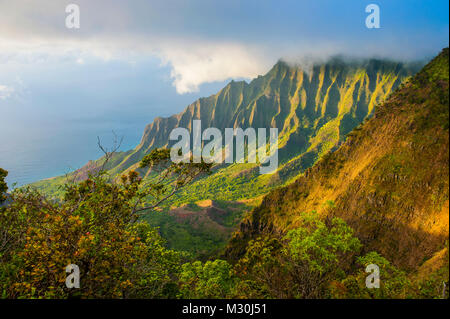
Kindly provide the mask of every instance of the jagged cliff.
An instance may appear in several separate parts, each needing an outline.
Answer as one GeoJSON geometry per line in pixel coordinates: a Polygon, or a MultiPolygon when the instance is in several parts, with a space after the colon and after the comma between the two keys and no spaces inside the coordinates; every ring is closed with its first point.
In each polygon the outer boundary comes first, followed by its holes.
{"type": "MultiPolygon", "coordinates": [[[[279,128],[279,171],[270,178],[258,174],[256,165],[233,165],[218,167],[212,175],[199,181],[174,198],[176,203],[210,199],[235,200],[258,196],[265,193],[275,186],[280,185],[297,176],[326,153],[336,147],[344,140],[347,133],[373,113],[374,107],[382,101],[404,80],[415,72],[415,67],[391,61],[375,60],[346,61],[340,58],[335,58],[323,64],[314,65],[309,69],[279,61],[265,76],[260,76],[249,83],[232,81],[217,94],[197,100],[180,113],[167,118],[158,117],[146,127],[140,143],[134,150],[117,154],[109,165],[110,172],[113,176],[136,168],[144,177],[150,172],[138,170],[138,163],[152,148],[168,146],[168,137],[173,128],[180,127],[191,129],[192,119],[201,119],[203,128],[216,127],[222,130],[228,127],[279,128]]],[[[85,178],[87,171],[95,169],[102,161],[91,162],[76,173],[79,179],[85,178]]],[[[43,181],[40,186],[52,191],[43,181]]]]}
{"type": "Polygon", "coordinates": [[[392,94],[383,104],[376,108],[374,116],[351,132],[343,145],[336,151],[325,156],[291,185],[272,191],[263,200],[240,225],[239,231],[235,233],[225,254],[233,260],[242,254],[248,241],[261,235],[283,233],[287,230],[296,227],[299,216],[304,212],[315,210],[322,216],[337,216],[342,218],[353,228],[367,251],[375,250],[405,269],[416,269],[429,259],[444,252],[449,235],[449,55],[448,47],[416,75],[392,94]]]}
{"type": "Polygon", "coordinates": [[[313,66],[310,70],[304,70],[298,66],[292,66],[280,61],[265,75],[255,79],[248,84],[243,81],[230,83],[215,95],[197,100],[180,113],[167,118],[157,118],[145,128],[141,142],[133,152],[113,169],[118,172],[133,167],[139,159],[153,148],[167,146],[169,133],[176,127],[184,127],[190,130],[193,119],[202,119],[202,127],[216,127],[222,130],[227,127],[255,128],[262,127],[266,128],[275,127],[279,128],[280,146],[280,157],[285,161],[311,150],[317,153],[325,152],[337,143],[347,133],[373,111],[375,105],[381,101],[407,77],[413,73],[414,69],[406,67],[400,63],[375,60],[352,62],[345,62],[339,59],[334,59],[325,64],[313,66]]]}

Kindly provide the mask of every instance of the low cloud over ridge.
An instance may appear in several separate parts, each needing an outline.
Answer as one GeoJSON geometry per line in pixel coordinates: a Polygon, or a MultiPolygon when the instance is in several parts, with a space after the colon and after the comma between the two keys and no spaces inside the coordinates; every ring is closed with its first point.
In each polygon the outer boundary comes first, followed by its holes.
{"type": "Polygon", "coordinates": [[[382,17],[382,30],[367,30],[364,25],[364,6],[358,2],[323,1],[320,8],[308,2],[288,1],[282,3],[272,2],[263,5],[258,1],[215,3],[200,0],[187,3],[181,0],[161,1],[148,1],[138,0],[128,3],[121,1],[77,1],[81,12],[81,27],[78,31],[65,29],[65,3],[46,0],[34,1],[26,0],[8,1],[0,0],[0,20],[2,24],[0,31],[0,63],[37,63],[54,58],[71,60],[78,65],[92,57],[105,60],[118,59],[133,62],[144,56],[153,56],[159,58],[162,66],[169,66],[172,83],[180,94],[198,91],[200,84],[235,78],[251,79],[259,74],[263,74],[280,58],[289,61],[312,61],[305,56],[323,59],[335,54],[349,54],[355,56],[367,56],[388,57],[396,59],[415,59],[436,54],[443,46],[448,45],[448,22],[433,27],[442,29],[441,33],[426,29],[418,22],[407,18],[409,8],[405,3],[399,5],[404,9],[406,18],[396,16],[394,5],[381,2],[382,17]]]}

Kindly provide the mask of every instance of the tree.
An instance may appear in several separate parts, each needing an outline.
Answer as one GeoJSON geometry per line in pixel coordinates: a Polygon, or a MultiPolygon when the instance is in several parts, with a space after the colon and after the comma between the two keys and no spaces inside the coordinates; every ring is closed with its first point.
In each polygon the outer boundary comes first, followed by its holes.
{"type": "Polygon", "coordinates": [[[5,194],[8,188],[6,183],[5,180],[5,179],[8,174],[9,173],[1,168],[0,169],[0,204],[4,202],[6,198],[5,194]]]}
{"type": "Polygon", "coordinates": [[[333,280],[341,274],[342,275],[344,270],[350,263],[352,259],[362,246],[357,238],[353,236],[354,231],[341,218],[336,218],[321,220],[315,212],[303,214],[301,221],[301,226],[288,232],[285,238],[288,242],[287,247],[283,250],[284,255],[288,256],[290,271],[293,275],[293,280],[298,288],[299,293],[298,297],[305,298],[317,298],[323,296],[324,288],[333,280]]]}
{"type": "Polygon", "coordinates": [[[359,270],[354,274],[347,277],[334,287],[333,292],[333,297],[337,298],[378,299],[385,299],[389,298],[398,299],[403,299],[407,297],[409,293],[412,293],[412,284],[405,272],[397,268],[393,265],[385,258],[376,252],[369,252],[368,254],[357,258],[357,262],[359,270]],[[367,266],[373,264],[379,267],[379,288],[372,288],[370,289],[366,287],[366,279],[369,274],[365,270],[367,266]]]}
{"type": "Polygon", "coordinates": [[[226,298],[232,297],[234,286],[235,288],[237,277],[234,275],[232,266],[228,262],[218,259],[213,261],[208,261],[204,263],[197,261],[190,263],[183,264],[180,276],[180,297],[189,299],[196,298],[226,298]]]}
{"type": "Polygon", "coordinates": [[[249,242],[245,255],[240,259],[236,265],[236,272],[240,278],[239,286],[237,290],[239,297],[256,299],[263,298],[292,298],[290,288],[286,283],[286,279],[288,275],[284,257],[281,253],[284,243],[280,238],[274,237],[260,237],[249,242]]]}
{"type": "Polygon", "coordinates": [[[183,255],[165,247],[164,242],[156,230],[139,220],[138,212],[155,208],[171,195],[174,189],[178,190],[201,174],[208,171],[210,167],[203,163],[194,164],[188,163],[175,164],[169,162],[169,153],[164,150],[154,150],[142,161],[142,167],[158,168],[158,182],[144,184],[136,171],[130,171],[118,180],[111,181],[104,170],[100,170],[82,182],[65,185],[63,201],[59,202],[49,200],[38,191],[30,188],[18,189],[11,193],[11,204],[0,212],[0,285],[3,298],[66,298],[71,297],[94,298],[129,298],[176,297],[176,280],[183,255]],[[70,289],[65,286],[66,274],[65,269],[68,264],[77,264],[80,269],[80,289],[70,289]],[[151,203],[144,206],[140,206],[144,203],[151,203]]]}
{"type": "Polygon", "coordinates": [[[354,257],[361,247],[359,240],[353,236],[353,230],[341,219],[337,218],[321,220],[316,212],[302,214],[300,221],[300,227],[291,230],[282,238],[263,238],[250,242],[245,255],[238,263],[237,274],[243,274],[242,291],[246,291],[251,298],[319,298],[328,296],[328,288],[331,281],[344,275],[354,257]]]}

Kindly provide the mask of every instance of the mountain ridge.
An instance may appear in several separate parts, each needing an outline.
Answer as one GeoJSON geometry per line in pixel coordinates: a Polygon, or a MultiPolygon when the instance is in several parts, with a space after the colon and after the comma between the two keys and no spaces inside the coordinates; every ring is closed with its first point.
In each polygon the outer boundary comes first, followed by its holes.
{"type": "Polygon", "coordinates": [[[323,157],[292,184],[272,191],[264,197],[262,204],[255,208],[241,223],[229,244],[225,256],[232,260],[243,254],[247,242],[260,236],[278,234],[294,228],[303,212],[316,211],[324,218],[337,216],[342,218],[355,230],[356,234],[368,251],[375,250],[381,253],[395,264],[409,270],[414,270],[421,266],[424,260],[430,260],[443,252],[448,244],[449,210],[449,165],[449,138],[448,134],[449,120],[448,106],[449,102],[448,87],[449,50],[446,48],[409,81],[396,90],[376,111],[373,117],[350,133],[346,141],[334,152],[323,157]]]}
{"type": "Polygon", "coordinates": [[[402,63],[372,59],[349,65],[339,58],[323,65],[314,65],[310,71],[305,71],[299,67],[293,67],[280,60],[266,75],[257,77],[249,83],[242,81],[232,81],[217,93],[197,100],[189,105],[182,111],[169,117],[157,117],[145,127],[140,143],[134,150],[127,151],[121,161],[111,169],[115,173],[137,168],[135,164],[153,148],[169,146],[168,135],[174,127],[184,127],[191,131],[192,119],[201,119],[203,127],[216,127],[220,129],[227,127],[279,127],[281,157],[285,160],[292,158],[292,153],[300,153],[288,149],[296,144],[305,145],[309,136],[320,130],[331,119],[340,118],[344,123],[334,123],[342,137],[353,127],[360,123],[366,116],[370,116],[374,105],[382,100],[405,78],[411,75],[414,71],[406,69],[402,63]],[[347,78],[343,72],[355,75],[355,79],[347,78]],[[344,83],[338,84],[339,80],[354,83],[344,83]],[[317,127],[311,130],[309,126],[317,127]],[[343,101],[334,101],[339,98],[343,101]]]}
{"type": "MultiPolygon", "coordinates": [[[[191,130],[192,119],[201,119],[203,128],[216,127],[222,131],[226,128],[277,127],[279,131],[279,169],[274,175],[259,175],[258,164],[224,164],[213,167],[213,173],[196,181],[172,197],[166,204],[168,209],[172,206],[179,206],[204,200],[240,201],[258,197],[279,186],[288,184],[319,159],[339,146],[345,139],[348,132],[372,114],[375,106],[385,99],[403,81],[416,72],[415,67],[399,62],[371,59],[350,62],[335,58],[326,63],[313,65],[308,70],[280,61],[265,74],[254,79],[248,83],[244,81],[232,81],[215,94],[196,100],[180,112],[169,117],[158,117],[151,123],[146,126],[139,145],[135,149],[124,152],[117,152],[109,161],[106,167],[110,176],[114,178],[130,170],[135,170],[146,179],[151,179],[152,170],[139,168],[139,161],[154,148],[170,146],[168,139],[171,130],[177,127],[183,127],[191,130]]],[[[66,177],[57,177],[50,180],[43,181],[33,184],[45,193],[55,197],[59,196],[59,186],[66,181],[66,177]]],[[[68,176],[74,180],[82,180],[102,166],[102,158],[89,163],[68,176]]]]}

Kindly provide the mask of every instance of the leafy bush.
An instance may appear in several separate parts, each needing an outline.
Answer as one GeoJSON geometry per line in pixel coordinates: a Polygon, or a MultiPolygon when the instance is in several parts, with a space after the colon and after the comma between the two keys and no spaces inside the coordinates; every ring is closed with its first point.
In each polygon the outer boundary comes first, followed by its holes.
{"type": "Polygon", "coordinates": [[[8,172],[0,168],[0,204],[6,199],[4,194],[7,190],[8,188],[6,183],[4,180],[6,177],[8,173],[8,172]]]}
{"type": "MultiPolygon", "coordinates": [[[[93,298],[133,298],[176,297],[176,280],[183,255],[167,248],[156,230],[143,222],[139,222],[139,212],[153,209],[180,189],[191,182],[200,174],[209,170],[210,165],[203,163],[171,163],[168,150],[156,149],[144,158],[141,166],[151,168],[158,173],[157,179],[149,185],[141,185],[142,180],[136,172],[132,171],[121,177],[119,181],[109,182],[104,170],[99,171],[82,182],[65,186],[63,200],[59,202],[51,201],[32,188],[18,189],[11,193],[11,201],[8,206],[0,211],[0,288],[2,296],[6,298],[68,298],[72,297],[93,298]],[[65,268],[70,264],[76,264],[80,270],[80,289],[70,289],[65,286],[66,275],[65,268]],[[142,206],[144,199],[148,206],[142,206]]],[[[107,160],[112,154],[105,151],[107,160]]],[[[2,183],[4,174],[2,169],[0,179],[2,183]]]]}
{"type": "Polygon", "coordinates": [[[183,264],[180,277],[180,297],[185,298],[227,298],[231,297],[234,288],[236,284],[237,277],[234,275],[232,266],[226,261],[218,259],[219,260],[209,261],[203,263],[199,261],[183,264]]]}
{"type": "Polygon", "coordinates": [[[316,212],[302,214],[299,228],[291,230],[281,239],[274,238],[270,239],[264,238],[250,242],[246,254],[238,263],[238,271],[247,277],[243,284],[242,290],[248,291],[249,297],[254,298],[260,297],[279,298],[318,298],[328,296],[328,284],[335,278],[346,276],[344,271],[350,264],[354,256],[362,248],[359,240],[353,236],[353,230],[337,217],[330,220],[321,220],[316,212]]]}
{"type": "Polygon", "coordinates": [[[101,178],[89,179],[68,189],[63,204],[47,202],[38,192],[29,189],[12,192],[12,205],[0,213],[0,221],[2,236],[0,255],[0,273],[2,296],[10,298],[62,298],[75,297],[92,298],[159,297],[170,296],[171,277],[177,270],[181,256],[174,251],[165,249],[163,241],[155,229],[150,228],[146,223],[134,223],[131,202],[137,182],[130,173],[125,184],[109,184],[101,178]],[[65,285],[66,276],[65,267],[70,264],[77,264],[80,269],[81,285],[79,289],[68,289],[65,285]]]}
{"type": "Polygon", "coordinates": [[[380,255],[376,252],[371,252],[363,256],[357,258],[357,262],[361,267],[359,271],[354,275],[351,275],[344,279],[341,283],[337,285],[333,296],[337,298],[378,299],[396,298],[406,298],[411,291],[412,288],[411,283],[405,272],[400,270],[394,266],[385,258],[380,255]],[[379,280],[380,288],[366,288],[366,279],[369,274],[365,271],[366,267],[371,264],[373,264],[379,267],[380,282],[379,280]]]}

